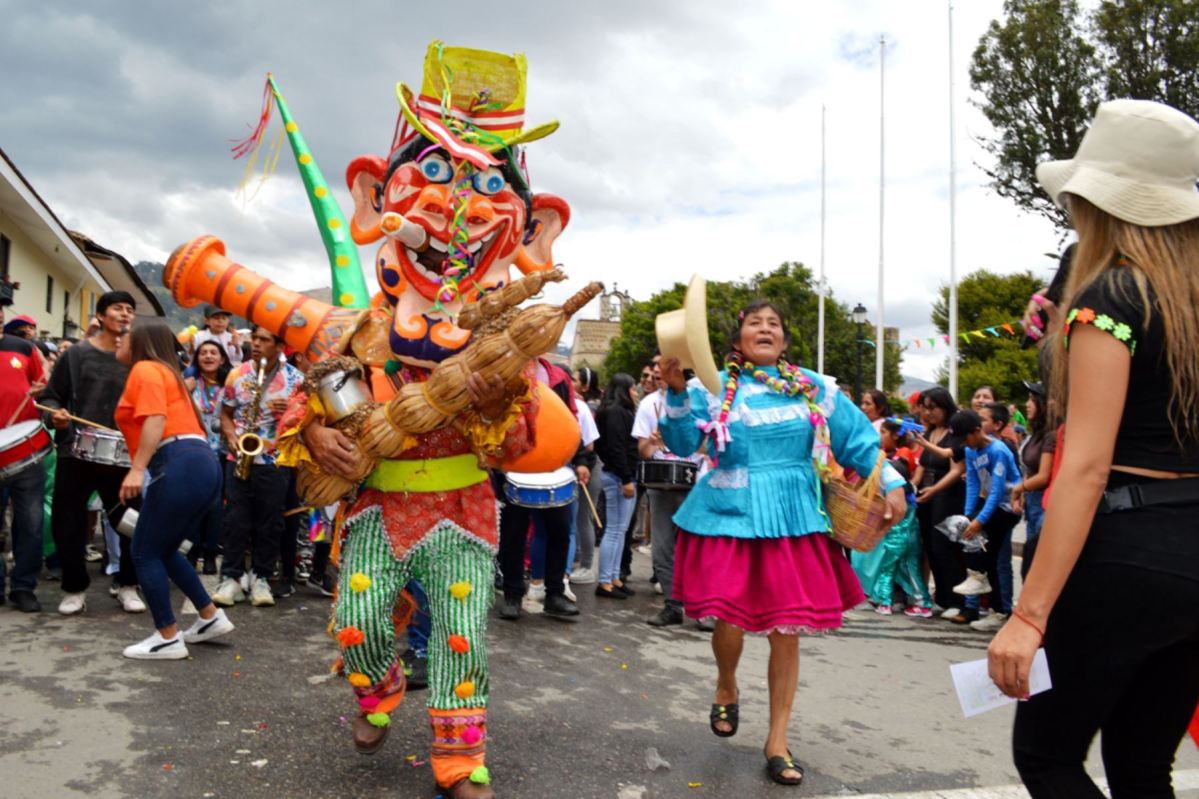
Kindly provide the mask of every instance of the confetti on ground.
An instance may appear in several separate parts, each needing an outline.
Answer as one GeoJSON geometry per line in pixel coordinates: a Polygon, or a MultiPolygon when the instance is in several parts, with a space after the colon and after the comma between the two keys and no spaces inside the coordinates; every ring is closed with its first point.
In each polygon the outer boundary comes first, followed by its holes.
{"type": "Polygon", "coordinates": [[[258,730],[254,729],[244,728],[240,730],[240,731],[245,734],[256,734],[258,730]]]}
{"type": "Polygon", "coordinates": [[[406,760],[409,762],[413,762],[415,761],[417,757],[415,754],[411,754],[406,756],[406,760]]]}
{"type": "Polygon", "coordinates": [[[228,726],[232,723],[231,722],[226,720],[220,720],[216,722],[216,724],[222,726],[228,726]]]}
{"type": "Polygon", "coordinates": [[[230,764],[234,764],[235,765],[240,763],[240,760],[238,760],[234,759],[229,761],[230,764]]]}
{"type": "Polygon", "coordinates": [[[64,645],[63,647],[63,651],[66,652],[70,651],[69,650],[69,646],[68,645],[64,645]]]}
{"type": "Polygon", "coordinates": [[[268,728],[268,723],[264,721],[265,722],[260,722],[258,725],[258,729],[263,730],[264,730],[268,728]]]}
{"type": "Polygon", "coordinates": [[[268,759],[263,759],[256,760],[251,762],[252,767],[261,768],[268,764],[268,759]]]}
{"type": "Polygon", "coordinates": [[[240,671],[236,671],[232,673],[233,678],[239,678],[241,675],[240,671]]]}
{"type": "Polygon", "coordinates": [[[316,675],[307,677],[307,682],[311,685],[316,685],[324,683],[332,679],[334,675],[330,673],[328,674],[316,675]]]}
{"type": "Polygon", "coordinates": [[[251,754],[251,750],[247,749],[238,749],[235,753],[240,755],[243,754],[251,754]]]}
{"type": "Polygon", "coordinates": [[[610,653],[614,651],[614,648],[610,646],[606,646],[602,648],[605,653],[610,653]]]}
{"type": "Polygon", "coordinates": [[[628,670],[629,667],[627,663],[623,663],[619,666],[621,670],[628,670]]]}
{"type": "Polygon", "coordinates": [[[687,782],[688,788],[694,789],[702,787],[703,783],[701,782],[687,782]]]}
{"type": "Polygon", "coordinates": [[[235,654],[234,659],[236,661],[241,661],[242,658],[240,654],[235,654]]]}
{"type": "Polygon", "coordinates": [[[165,763],[164,765],[163,763],[163,768],[165,771],[169,771],[173,770],[173,764],[169,763],[165,763]]]}
{"type": "Polygon", "coordinates": [[[414,767],[419,767],[424,765],[428,762],[426,761],[421,760],[419,761],[414,761],[410,764],[414,767]]]}

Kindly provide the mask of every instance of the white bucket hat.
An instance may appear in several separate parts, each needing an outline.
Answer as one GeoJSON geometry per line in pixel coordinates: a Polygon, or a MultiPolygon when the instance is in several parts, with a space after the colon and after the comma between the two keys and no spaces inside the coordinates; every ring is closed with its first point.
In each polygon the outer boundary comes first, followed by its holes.
{"type": "Polygon", "coordinates": [[[1172,107],[1152,101],[1121,99],[1101,104],[1073,159],[1040,163],[1036,170],[1037,178],[1054,202],[1064,207],[1062,195],[1068,193],[1083,197],[1102,210],[1124,221],[1141,226],[1159,226],[1175,224],[1199,217],[1199,193],[1195,190],[1199,175],[1199,122],[1172,107]]]}

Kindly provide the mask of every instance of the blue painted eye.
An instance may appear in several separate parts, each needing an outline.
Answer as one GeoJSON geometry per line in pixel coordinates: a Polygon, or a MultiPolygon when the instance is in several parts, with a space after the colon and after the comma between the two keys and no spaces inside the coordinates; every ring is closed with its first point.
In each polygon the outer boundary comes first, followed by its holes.
{"type": "Polygon", "coordinates": [[[488,195],[494,195],[503,189],[506,185],[506,181],[501,171],[497,167],[492,167],[477,173],[473,177],[473,183],[475,190],[481,194],[488,195]]]}
{"type": "Polygon", "coordinates": [[[437,154],[430,154],[419,163],[419,167],[425,178],[434,183],[446,183],[450,181],[453,171],[449,163],[441,156],[437,154]]]}

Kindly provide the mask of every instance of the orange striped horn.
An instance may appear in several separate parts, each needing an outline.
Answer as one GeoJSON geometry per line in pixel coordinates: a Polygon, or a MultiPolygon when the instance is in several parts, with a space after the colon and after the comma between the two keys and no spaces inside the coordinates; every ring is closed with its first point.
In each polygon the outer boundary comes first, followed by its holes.
{"type": "Polygon", "coordinates": [[[208,303],[267,328],[313,360],[319,359],[332,350],[338,340],[355,329],[357,319],[365,312],[357,309],[338,308],[282,287],[226,257],[224,243],[212,235],[205,235],[183,244],[172,253],[165,268],[163,280],[176,302],[185,308],[208,303]]]}

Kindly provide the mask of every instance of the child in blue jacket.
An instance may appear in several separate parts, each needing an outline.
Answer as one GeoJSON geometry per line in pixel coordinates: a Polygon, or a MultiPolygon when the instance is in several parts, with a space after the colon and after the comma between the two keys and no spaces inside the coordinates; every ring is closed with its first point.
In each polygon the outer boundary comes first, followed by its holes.
{"type": "MultiPolygon", "coordinates": [[[[1011,504],[1011,488],[1019,479],[1019,471],[1010,449],[1000,441],[990,437],[983,431],[980,417],[972,411],[959,411],[950,420],[951,432],[962,439],[966,446],[966,494],[964,514],[973,520],[962,535],[969,539],[983,533],[986,537],[986,546],[983,550],[965,553],[968,576],[964,582],[953,588],[954,592],[967,597],[991,593],[991,581],[998,585],[997,571],[999,554],[1009,550],[1012,531],[1020,517],[1013,510],[1011,504]]],[[[1000,595],[997,607],[993,606],[992,611],[1006,615],[1010,613],[1011,597],[1000,595]]]]}

